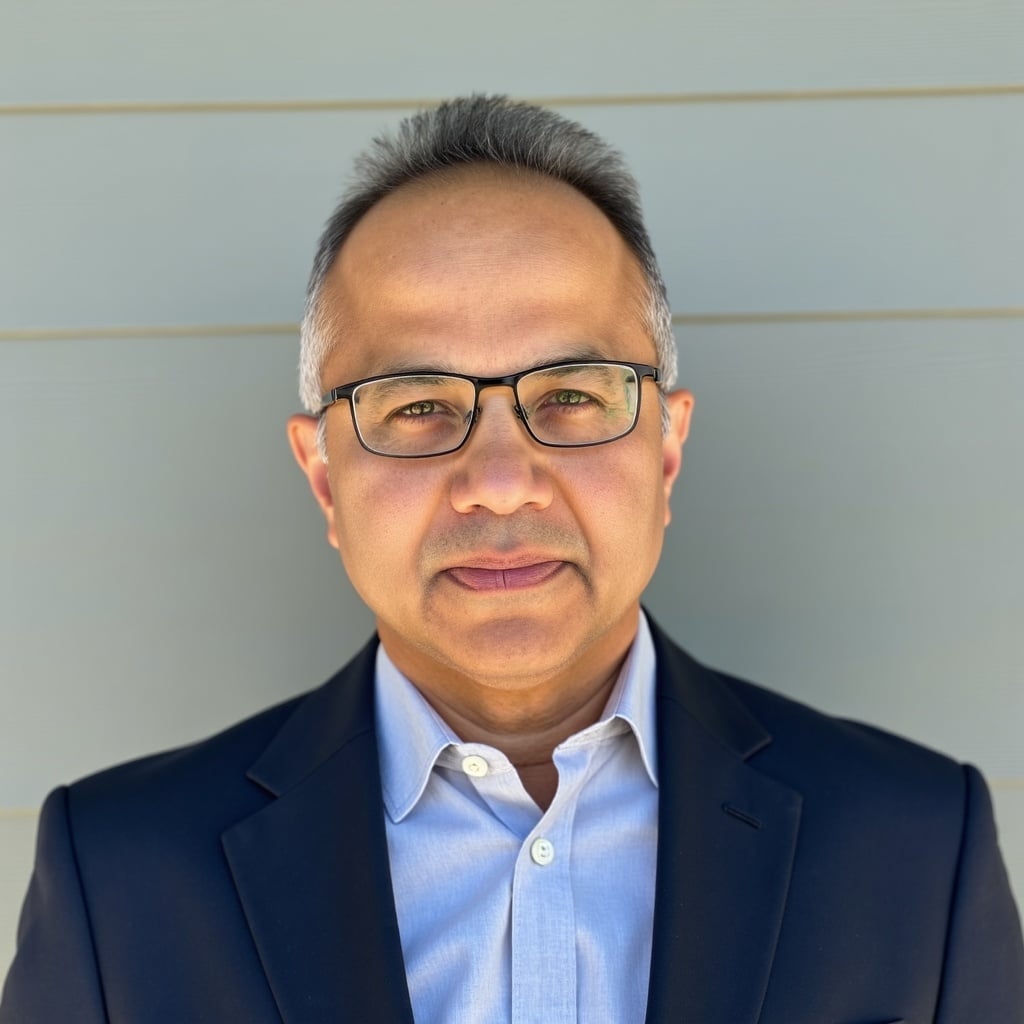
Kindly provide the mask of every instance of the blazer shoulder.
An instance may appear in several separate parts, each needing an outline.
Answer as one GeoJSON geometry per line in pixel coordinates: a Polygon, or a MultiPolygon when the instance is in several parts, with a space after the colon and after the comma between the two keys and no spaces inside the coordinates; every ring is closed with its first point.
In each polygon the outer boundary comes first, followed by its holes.
{"type": "Polygon", "coordinates": [[[276,704],[199,741],[116,765],[70,784],[67,801],[69,819],[76,824],[83,821],[121,833],[149,822],[168,834],[177,825],[189,831],[204,825],[219,831],[266,804],[270,796],[250,770],[270,750],[279,749],[284,736],[293,760],[300,760],[310,747],[329,747],[335,737],[327,734],[338,716],[345,717],[353,678],[365,677],[369,648],[365,650],[320,687],[276,704]]]}
{"type": "Polygon", "coordinates": [[[303,701],[304,695],[279,703],[200,741],[122,763],[78,780],[66,787],[66,814],[82,853],[91,848],[106,849],[109,843],[148,843],[147,836],[161,835],[163,841],[188,843],[191,837],[219,835],[222,830],[266,804],[266,796],[246,776],[246,770],[303,701]]]}
{"type": "Polygon", "coordinates": [[[71,784],[68,790],[74,795],[98,799],[107,794],[121,798],[128,796],[136,789],[143,789],[150,795],[155,787],[187,785],[192,780],[209,782],[228,770],[235,769],[243,773],[306,698],[308,693],[290,698],[250,716],[200,740],[130,760],[91,774],[71,784]]]}
{"type": "Polygon", "coordinates": [[[908,796],[932,792],[961,803],[965,797],[964,767],[954,760],[922,744],[877,727],[829,714],[791,697],[701,663],[679,647],[652,623],[658,661],[660,696],[683,708],[717,739],[757,769],[802,792],[822,789],[896,792],[902,789],[908,796]]]}
{"type": "Polygon", "coordinates": [[[876,726],[833,715],[753,683],[722,673],[716,673],[724,686],[759,720],[772,736],[772,741],[751,760],[757,767],[806,791],[831,792],[845,796],[858,792],[873,800],[888,799],[902,803],[912,802],[922,810],[931,808],[960,817],[967,797],[965,767],[956,760],[925,745],[876,726]]]}

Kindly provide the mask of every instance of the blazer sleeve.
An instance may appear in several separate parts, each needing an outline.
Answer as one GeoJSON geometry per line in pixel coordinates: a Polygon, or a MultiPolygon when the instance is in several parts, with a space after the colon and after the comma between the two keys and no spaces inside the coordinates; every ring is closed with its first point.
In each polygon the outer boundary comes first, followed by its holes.
{"type": "Polygon", "coordinates": [[[41,811],[34,870],[19,922],[16,954],[0,998],[0,1024],[103,1024],[107,1021],[87,905],[80,880],[70,826],[67,788],[60,788],[49,795],[41,811]]]}
{"type": "Polygon", "coordinates": [[[990,797],[984,781],[976,769],[966,765],[966,805],[956,885],[951,908],[937,1024],[979,1024],[983,1022],[1024,1022],[1024,945],[1021,924],[999,849],[990,797]]]}

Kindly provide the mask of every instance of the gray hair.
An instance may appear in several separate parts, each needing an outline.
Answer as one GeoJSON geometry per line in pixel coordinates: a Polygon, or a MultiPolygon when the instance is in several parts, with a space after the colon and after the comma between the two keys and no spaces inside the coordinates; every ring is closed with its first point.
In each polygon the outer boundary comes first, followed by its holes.
{"type": "MultiPolygon", "coordinates": [[[[609,219],[637,259],[644,277],[643,323],[655,344],[663,392],[675,384],[677,356],[666,289],[642,216],[637,184],[619,151],[592,132],[550,110],[498,96],[475,95],[450,101],[405,119],[394,134],[378,136],[354,164],[355,176],[327,223],[319,242],[308,285],[300,339],[299,385],[301,401],[312,414],[321,411],[322,368],[335,340],[320,302],[324,282],[340,250],[358,221],[381,199],[402,186],[465,164],[486,163],[515,170],[533,171],[568,184],[592,201],[609,219]]],[[[667,429],[667,410],[662,399],[663,421],[667,429]]]]}

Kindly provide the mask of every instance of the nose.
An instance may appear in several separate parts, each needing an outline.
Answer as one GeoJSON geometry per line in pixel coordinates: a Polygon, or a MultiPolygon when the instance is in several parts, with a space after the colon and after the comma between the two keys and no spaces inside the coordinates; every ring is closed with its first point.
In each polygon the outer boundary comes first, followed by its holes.
{"type": "Polygon", "coordinates": [[[458,462],[451,487],[451,499],[454,510],[464,513],[485,509],[500,515],[508,515],[526,507],[540,510],[549,506],[553,497],[553,488],[546,466],[546,449],[531,438],[515,410],[512,392],[503,386],[481,391],[476,421],[470,437],[458,454],[458,462]]]}

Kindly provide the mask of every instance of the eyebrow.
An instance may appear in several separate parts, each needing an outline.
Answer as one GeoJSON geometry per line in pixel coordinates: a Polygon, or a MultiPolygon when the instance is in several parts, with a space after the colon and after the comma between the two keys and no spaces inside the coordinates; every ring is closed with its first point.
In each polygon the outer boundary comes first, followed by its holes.
{"type": "Polygon", "coordinates": [[[415,372],[401,375],[395,378],[386,377],[372,382],[377,393],[386,394],[412,387],[424,388],[431,387],[436,387],[452,379],[449,375],[441,374],[436,370],[432,370],[426,373],[422,372],[415,372]]]}
{"type": "MultiPolygon", "coordinates": [[[[465,374],[464,370],[446,361],[439,362],[428,365],[403,360],[388,364],[377,371],[373,376],[449,374],[465,374]]],[[[592,360],[607,360],[616,358],[605,353],[592,343],[580,343],[555,351],[539,365],[544,365],[592,360]]],[[[515,373],[534,368],[522,366],[521,370],[511,371],[515,373]]]]}
{"type": "MultiPolygon", "coordinates": [[[[557,380],[561,378],[572,374],[572,365],[571,363],[566,366],[559,365],[548,369],[539,371],[540,375],[545,379],[557,380]]],[[[588,368],[592,371],[599,370],[599,377],[609,381],[615,381],[619,367],[610,367],[606,365],[597,367],[592,366],[588,368]]],[[[617,376],[622,377],[621,372],[617,376]]]]}

